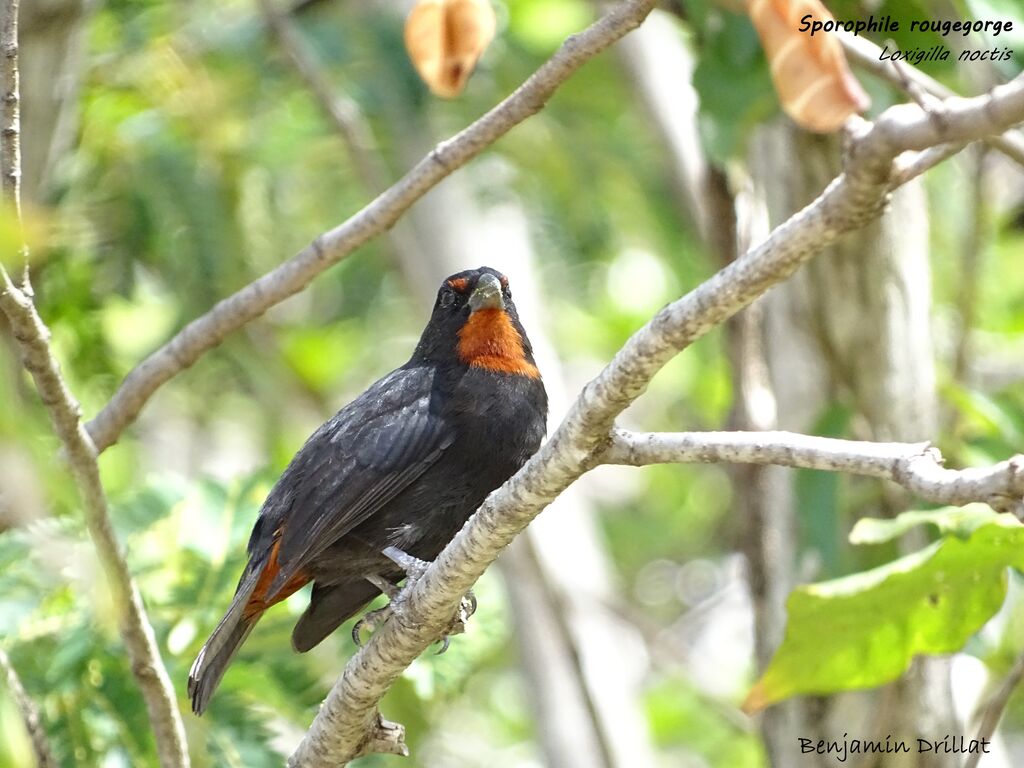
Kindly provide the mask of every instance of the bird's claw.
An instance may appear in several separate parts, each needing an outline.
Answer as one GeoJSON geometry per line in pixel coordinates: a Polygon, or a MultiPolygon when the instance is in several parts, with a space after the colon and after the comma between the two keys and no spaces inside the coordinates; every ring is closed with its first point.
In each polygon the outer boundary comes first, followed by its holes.
{"type": "Polygon", "coordinates": [[[357,647],[362,647],[361,634],[363,628],[368,627],[371,633],[384,623],[395,610],[404,590],[386,579],[375,574],[368,574],[364,578],[389,597],[389,603],[381,608],[370,611],[365,614],[352,626],[352,637],[357,647]]]}
{"type": "MultiPolygon", "coordinates": [[[[389,596],[390,602],[381,608],[367,612],[352,626],[352,638],[357,647],[362,647],[361,633],[364,628],[368,628],[372,633],[381,626],[395,613],[400,613],[409,591],[418,577],[410,574],[405,585],[399,589],[385,580],[374,577],[366,577],[389,596]]],[[[436,656],[444,653],[449,649],[451,636],[465,632],[466,625],[469,619],[477,611],[478,601],[471,589],[462,599],[456,612],[447,628],[437,642],[442,643],[442,647],[437,651],[436,656]]],[[[420,561],[415,562],[430,565],[420,561]]]]}
{"type": "Polygon", "coordinates": [[[354,642],[357,647],[362,647],[361,632],[365,626],[370,630],[371,634],[389,618],[392,612],[391,605],[389,604],[381,608],[370,611],[365,614],[353,625],[351,634],[354,642]]]}
{"type": "Polygon", "coordinates": [[[478,603],[475,594],[470,590],[461,600],[457,610],[445,632],[437,642],[442,643],[442,647],[434,655],[441,655],[448,650],[452,636],[465,632],[466,625],[469,619],[476,611],[478,603]]]}

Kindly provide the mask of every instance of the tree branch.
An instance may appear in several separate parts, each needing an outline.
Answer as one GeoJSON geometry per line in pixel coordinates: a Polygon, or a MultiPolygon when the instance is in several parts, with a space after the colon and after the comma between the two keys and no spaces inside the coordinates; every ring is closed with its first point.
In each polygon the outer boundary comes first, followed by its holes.
{"type": "Polygon", "coordinates": [[[118,614],[120,631],[130,658],[132,671],[141,689],[154,730],[161,766],[183,768],[189,764],[183,728],[172,685],[165,668],[139,592],[130,572],[112,526],[98,468],[96,451],[80,419],[80,406],[66,386],[48,343],[49,334],[30,297],[14,285],[6,271],[0,266],[0,309],[7,315],[12,334],[18,343],[25,369],[30,372],[62,443],[84,505],[85,520],[107,578],[118,614]]]}
{"type": "Polygon", "coordinates": [[[612,432],[612,444],[601,457],[603,463],[639,466],[661,463],[732,463],[770,465],[838,472],[881,478],[897,483],[924,500],[938,504],[961,505],[973,502],[984,502],[1003,508],[1009,499],[1019,501],[1024,497],[1024,455],[1019,455],[990,467],[953,470],[944,468],[941,453],[928,443],[881,443],[810,436],[788,432],[714,432],[636,433],[617,429],[612,432]]]}
{"type": "Polygon", "coordinates": [[[610,447],[613,419],[644,391],[653,375],[681,350],[780,282],[842,234],[878,216],[888,195],[896,185],[894,160],[905,151],[921,151],[938,144],[969,142],[999,133],[1024,119],[1024,80],[1023,76],[983,97],[944,101],[941,120],[915,105],[897,105],[885,111],[874,124],[863,122],[853,130],[844,172],[815,201],[774,230],[766,240],[682,298],[664,308],[650,322],[634,334],[604,370],[587,385],[554,434],[515,476],[490,496],[411,589],[400,615],[393,615],[351,659],[322,706],[306,736],[288,762],[290,766],[337,766],[360,754],[373,731],[379,701],[402,671],[438,636],[464,594],[505,547],[543,509],[581,475],[601,462],[602,454],[610,447]]]}
{"type": "Polygon", "coordinates": [[[113,443],[159,387],[222,342],[226,336],[308,285],[316,276],[395,224],[405,211],[444,178],[470,161],[517,125],[542,108],[558,88],[586,62],[638,25],[654,6],[656,0],[627,0],[617,5],[585,31],[566,40],[556,53],[511,95],[460,133],[438,145],[400,180],[340,226],[321,235],[297,255],[215,305],[210,311],[185,326],[176,336],[137,366],[126,378],[107,406],[88,424],[89,433],[100,452],[113,443]]]}
{"type": "Polygon", "coordinates": [[[959,142],[950,142],[925,149],[921,151],[907,153],[896,162],[894,178],[899,187],[930,169],[963,150],[966,144],[959,142]]]}
{"type": "MultiPolygon", "coordinates": [[[[21,194],[20,98],[19,49],[18,23],[19,17],[19,0],[5,0],[0,7],[0,78],[2,89],[0,98],[0,193],[5,204],[9,206],[20,228],[22,223],[21,194]]],[[[30,273],[27,248],[22,242],[21,255],[24,262],[22,284],[22,289],[31,295],[30,273]]]]}
{"type": "MultiPolygon", "coordinates": [[[[25,368],[31,375],[63,446],[84,505],[86,523],[107,578],[118,614],[120,630],[131,661],[131,669],[141,689],[153,727],[160,763],[166,768],[187,768],[189,761],[182,724],[170,679],[162,662],[152,628],[112,527],[97,462],[97,452],[82,423],[79,404],[67,387],[49,345],[50,334],[36,310],[29,287],[27,265],[23,289],[16,287],[4,267],[0,264],[0,308],[7,317],[25,368]]],[[[0,9],[0,45],[3,60],[0,64],[2,83],[2,145],[0,149],[0,174],[5,201],[12,209],[21,228],[20,199],[20,148],[18,122],[17,0],[6,0],[0,9]]],[[[28,248],[22,241],[21,250],[27,259],[28,248]]]]}
{"type": "Polygon", "coordinates": [[[20,143],[20,96],[18,54],[18,21],[19,5],[18,0],[5,0],[0,11],[0,51],[2,58],[0,65],[0,78],[3,84],[3,92],[0,96],[0,129],[4,141],[0,149],[0,163],[3,169],[0,187],[4,200],[9,203],[20,218],[20,178],[21,174],[20,143]]]}
{"type": "Polygon", "coordinates": [[[6,653],[0,649],[0,672],[3,672],[9,691],[22,718],[31,741],[38,768],[57,768],[57,763],[50,748],[47,737],[42,725],[39,711],[34,702],[28,695],[21,682],[6,653]]]}
{"type": "MultiPolygon", "coordinates": [[[[922,92],[938,99],[945,99],[955,97],[956,93],[935,79],[904,61],[881,60],[882,49],[866,38],[840,30],[835,32],[851,60],[859,67],[889,82],[912,96],[922,92]]],[[[1024,165],[1024,137],[1017,129],[985,138],[984,141],[1018,163],[1024,165]]]]}

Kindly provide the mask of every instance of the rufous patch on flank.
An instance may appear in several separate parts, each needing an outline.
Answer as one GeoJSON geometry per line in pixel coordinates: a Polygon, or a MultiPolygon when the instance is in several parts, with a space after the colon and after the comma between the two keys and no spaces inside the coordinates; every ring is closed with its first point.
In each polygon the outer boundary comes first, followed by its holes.
{"type": "Polygon", "coordinates": [[[540,379],[539,370],[526,358],[521,336],[503,309],[481,309],[472,313],[458,333],[457,353],[460,359],[469,366],[482,368],[491,371],[525,376],[532,379],[540,379]]]}
{"type": "Polygon", "coordinates": [[[465,278],[455,278],[447,281],[447,283],[451,288],[458,292],[465,292],[468,286],[468,280],[465,278]]]}
{"type": "Polygon", "coordinates": [[[280,570],[280,566],[278,562],[278,553],[281,538],[277,538],[274,542],[267,562],[260,574],[256,585],[243,610],[243,618],[247,621],[252,619],[263,613],[269,607],[285,599],[309,582],[309,576],[304,570],[297,573],[273,595],[268,594],[269,589],[280,570]]]}

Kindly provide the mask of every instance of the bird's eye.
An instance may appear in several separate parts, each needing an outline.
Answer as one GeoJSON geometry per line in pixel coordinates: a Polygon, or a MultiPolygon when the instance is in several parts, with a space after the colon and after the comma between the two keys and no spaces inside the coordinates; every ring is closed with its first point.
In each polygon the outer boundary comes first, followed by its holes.
{"type": "Polygon", "coordinates": [[[439,302],[440,307],[445,308],[449,307],[455,302],[455,292],[448,288],[443,288],[440,293],[439,302]]]}

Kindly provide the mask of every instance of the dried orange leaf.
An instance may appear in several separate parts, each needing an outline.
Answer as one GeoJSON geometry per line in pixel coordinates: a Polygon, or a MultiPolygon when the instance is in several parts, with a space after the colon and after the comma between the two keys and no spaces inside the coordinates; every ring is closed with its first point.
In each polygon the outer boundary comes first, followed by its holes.
{"type": "Polygon", "coordinates": [[[813,20],[827,21],[834,18],[819,0],[749,0],[748,12],[758,33],[769,62],[774,85],[784,110],[800,126],[812,131],[826,133],[838,130],[850,115],[864,111],[869,104],[868,96],[849,70],[841,44],[835,36],[820,31],[813,35],[799,31],[802,19],[809,14],[813,20]]]}
{"type": "Polygon", "coordinates": [[[493,38],[496,26],[495,13],[488,0],[419,0],[408,16],[405,27],[405,44],[409,55],[418,73],[434,94],[446,98],[456,97],[462,91],[480,56],[493,38]]]}

